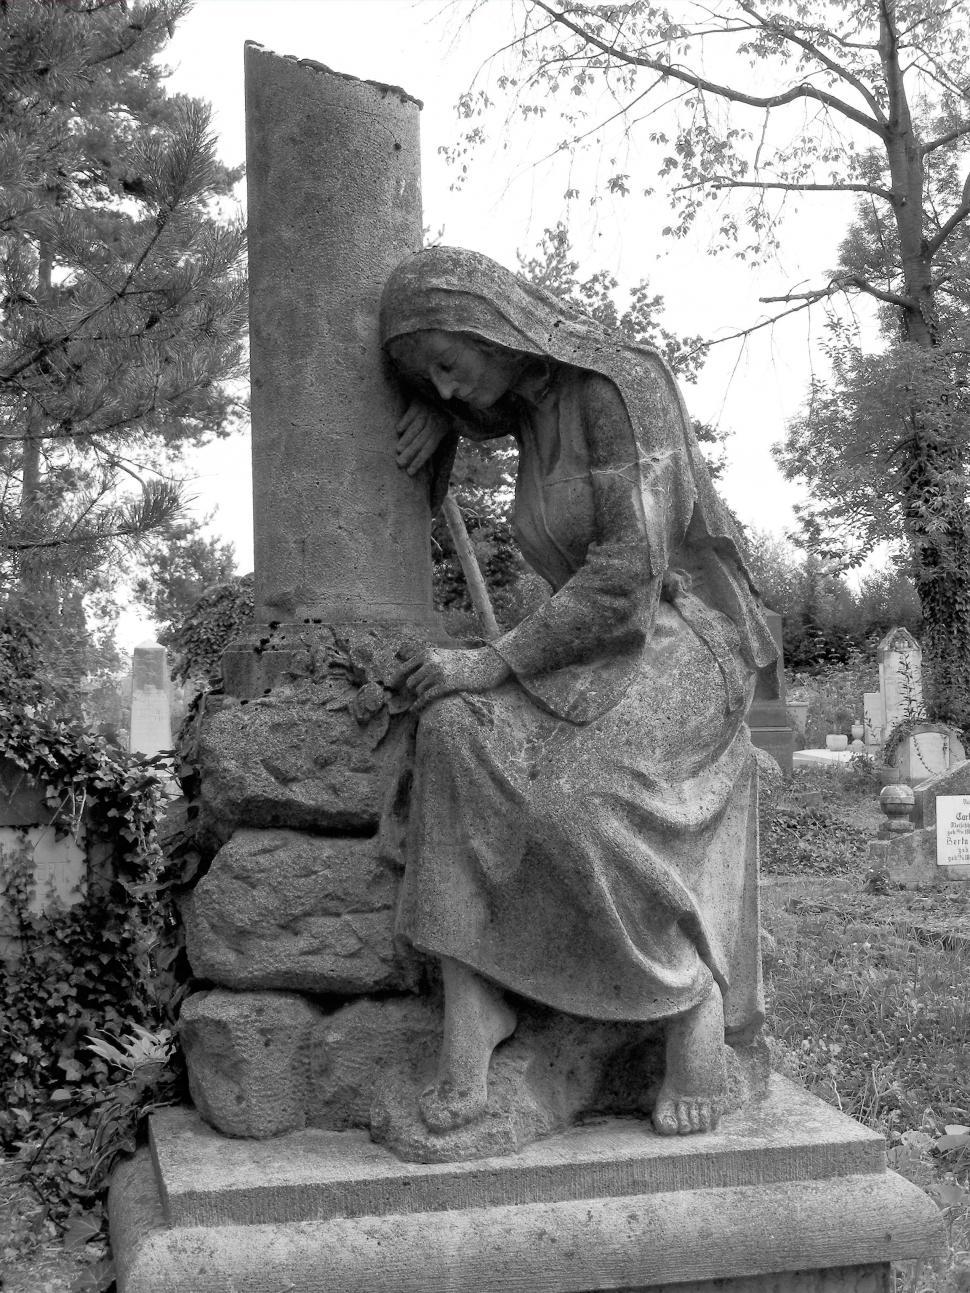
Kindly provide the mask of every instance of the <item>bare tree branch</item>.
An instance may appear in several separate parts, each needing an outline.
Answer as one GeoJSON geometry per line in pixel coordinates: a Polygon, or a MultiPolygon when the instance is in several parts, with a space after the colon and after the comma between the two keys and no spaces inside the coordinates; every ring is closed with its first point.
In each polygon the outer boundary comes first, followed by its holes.
{"type": "Polygon", "coordinates": [[[826,55],[819,46],[790,28],[780,25],[777,20],[770,19],[757,12],[753,4],[744,0],[739,0],[741,9],[750,14],[763,29],[779,35],[785,40],[797,45],[810,55],[836,76],[854,88],[868,104],[875,119],[885,125],[885,116],[877,100],[871,90],[857,77],[835,60],[826,55]]]}
{"type": "Polygon", "coordinates": [[[748,180],[737,180],[727,176],[717,176],[676,187],[673,191],[677,192],[692,188],[709,186],[716,189],[727,188],[738,188],[773,189],[797,192],[803,191],[858,192],[881,197],[893,204],[897,199],[895,194],[890,190],[870,184],[846,182],[842,183],[818,183],[748,180]]]}
{"type": "Polygon", "coordinates": [[[902,308],[913,309],[917,307],[912,298],[876,286],[858,274],[835,275],[826,286],[812,289],[802,292],[792,292],[776,296],[767,296],[758,298],[762,303],[780,303],[800,301],[810,305],[837,294],[853,289],[860,291],[875,298],[902,308]]]}
{"type": "Polygon", "coordinates": [[[963,189],[961,203],[953,212],[937,233],[927,241],[926,250],[927,257],[932,258],[949,236],[970,214],[970,173],[968,173],[963,189]]]}
{"type": "Polygon", "coordinates": [[[925,156],[936,149],[947,145],[962,137],[970,134],[970,119],[940,137],[925,144],[921,148],[921,155],[925,156]]]}
{"type": "Polygon", "coordinates": [[[545,0],[533,0],[534,4],[548,14],[557,22],[600,51],[630,65],[646,67],[729,101],[757,108],[777,108],[805,98],[820,102],[883,139],[886,130],[880,121],[855,108],[837,96],[808,85],[796,85],[776,95],[766,96],[748,95],[729,86],[725,86],[660,59],[623,50],[602,40],[562,13],[556,10],[545,0]]]}

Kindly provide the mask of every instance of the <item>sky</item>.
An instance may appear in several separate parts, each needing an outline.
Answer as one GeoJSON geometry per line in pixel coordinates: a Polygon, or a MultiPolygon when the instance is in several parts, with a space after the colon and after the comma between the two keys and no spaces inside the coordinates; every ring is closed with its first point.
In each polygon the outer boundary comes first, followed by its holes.
{"type": "MultiPolygon", "coordinates": [[[[786,257],[756,271],[728,256],[706,257],[701,229],[696,238],[676,243],[659,235],[669,216],[662,197],[590,204],[603,156],[568,171],[562,158],[535,165],[563,130],[548,122],[532,137],[521,127],[499,133],[500,143],[477,156],[464,190],[452,191],[453,173],[438,150],[454,143],[458,130],[455,102],[471,84],[486,85],[491,74],[482,57],[510,38],[511,0],[489,0],[470,18],[468,0],[198,0],[162,56],[172,71],[168,88],[210,101],[222,160],[231,165],[245,161],[243,44],[250,39],[275,52],[314,59],[340,72],[399,85],[424,103],[421,121],[424,221],[435,241],[472,247],[515,269],[517,252],[534,253],[544,230],[566,218],[584,274],[606,269],[627,289],[645,279],[664,296],[666,326],[681,333],[726,337],[765,315],[757,297],[816,280],[832,262],[846,213],[837,197],[791,218],[784,244],[786,257]],[[579,197],[566,201],[565,190],[579,187],[579,197]]],[[[781,534],[793,521],[792,506],[803,494],[782,479],[770,457],[770,446],[783,436],[786,421],[799,412],[813,368],[812,334],[822,323],[804,314],[759,333],[745,345],[728,341],[713,347],[699,383],[684,389],[691,415],[732,431],[721,491],[744,524],[781,534]]],[[[252,568],[251,481],[247,435],[203,449],[191,462],[196,513],[213,516],[208,531],[234,543],[240,570],[252,568]]],[[[631,154],[623,164],[644,187],[654,181],[643,159],[631,154]]],[[[140,641],[151,628],[142,622],[124,625],[124,636],[140,641]]]]}

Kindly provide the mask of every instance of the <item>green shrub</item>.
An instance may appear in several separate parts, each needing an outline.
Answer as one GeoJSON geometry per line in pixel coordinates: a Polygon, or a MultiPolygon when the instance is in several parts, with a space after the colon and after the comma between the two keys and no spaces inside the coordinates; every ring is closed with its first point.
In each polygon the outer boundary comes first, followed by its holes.
{"type": "Polygon", "coordinates": [[[51,906],[41,915],[28,911],[30,858],[25,854],[4,857],[0,873],[19,931],[20,953],[15,963],[0,966],[0,1145],[19,1156],[22,1172],[50,1217],[61,1223],[89,1208],[106,1184],[108,1174],[121,1153],[134,1150],[137,1125],[146,1105],[173,1098],[180,1076],[170,1061],[171,1007],[158,996],[155,958],[161,950],[147,941],[150,925],[125,891],[103,886],[69,909],[51,906]],[[112,1062],[96,1032],[122,1038],[142,1026],[157,1039],[157,1065],[126,1072],[112,1062]]]}
{"type": "Polygon", "coordinates": [[[789,674],[788,689],[791,697],[809,701],[805,737],[807,748],[824,748],[826,736],[833,733],[846,733],[850,722],[863,720],[863,693],[879,690],[878,668],[874,653],[869,655],[853,650],[844,663],[829,664],[812,672],[797,671],[789,674]]]}
{"type": "Polygon", "coordinates": [[[90,864],[81,902],[67,908],[49,902],[40,914],[32,910],[33,862],[26,847],[0,856],[0,886],[15,934],[16,960],[0,967],[0,1148],[17,1154],[21,1172],[51,1218],[63,1224],[92,1205],[118,1155],[131,1147],[143,1109],[178,1089],[179,1075],[167,1056],[153,1067],[122,1072],[90,1043],[97,1032],[124,1038],[140,1025],[156,1036],[163,1051],[180,997],[179,934],[174,911],[174,876],[161,848],[157,828],[164,801],[161,759],[114,758],[103,739],[8,697],[0,702],[0,755],[45,790],[53,829],[78,834],[82,826],[90,864]]]}

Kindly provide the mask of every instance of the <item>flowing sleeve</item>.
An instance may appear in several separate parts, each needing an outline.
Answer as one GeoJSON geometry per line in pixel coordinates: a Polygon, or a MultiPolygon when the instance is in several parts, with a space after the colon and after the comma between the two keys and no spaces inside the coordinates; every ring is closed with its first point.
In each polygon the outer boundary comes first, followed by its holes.
{"type": "Polygon", "coordinates": [[[581,399],[583,427],[588,450],[594,506],[594,532],[583,563],[560,590],[518,626],[492,643],[527,691],[559,716],[585,722],[614,704],[628,683],[653,624],[669,553],[679,543],[688,524],[692,497],[683,451],[665,422],[664,410],[658,410],[657,442],[647,454],[638,451],[632,424],[619,389],[607,378],[591,375],[584,380],[581,399]]]}

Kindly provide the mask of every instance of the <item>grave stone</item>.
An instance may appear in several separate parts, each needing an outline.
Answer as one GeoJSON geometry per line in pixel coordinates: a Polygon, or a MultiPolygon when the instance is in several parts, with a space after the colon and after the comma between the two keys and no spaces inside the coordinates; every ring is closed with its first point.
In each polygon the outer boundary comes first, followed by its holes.
{"type": "Polygon", "coordinates": [[[771,754],[785,773],[792,773],[794,741],[793,727],[786,704],[786,684],[784,672],[782,617],[775,612],[766,609],[765,616],[778,650],[777,661],[759,674],[754,697],[747,717],[753,744],[771,754]]]}
{"type": "Polygon", "coordinates": [[[864,694],[863,702],[866,745],[883,745],[895,725],[908,719],[920,719],[925,717],[922,687],[922,651],[917,641],[906,628],[897,627],[890,630],[880,642],[877,649],[877,659],[879,674],[879,691],[864,694]]]}
{"type": "MultiPolygon", "coordinates": [[[[63,906],[71,906],[80,901],[87,872],[87,864],[82,827],[77,836],[56,832],[51,822],[53,810],[47,802],[43,787],[10,759],[0,762],[0,865],[16,865],[26,855],[33,882],[28,909],[35,914],[40,914],[51,901],[63,906]]],[[[0,891],[0,958],[16,961],[20,948],[16,922],[0,891]]]]}
{"type": "Polygon", "coordinates": [[[878,692],[865,693],[863,697],[865,747],[871,757],[881,764],[885,747],[900,724],[907,724],[907,733],[892,751],[885,772],[887,780],[900,780],[912,785],[943,774],[965,757],[956,729],[927,721],[922,684],[922,650],[907,629],[897,627],[888,632],[877,648],[880,685],[878,692]]]}
{"type": "Polygon", "coordinates": [[[947,795],[936,798],[936,861],[944,879],[970,879],[970,795],[947,795]]]}
{"type": "MultiPolygon", "coordinates": [[[[397,471],[392,450],[400,397],[382,375],[376,311],[386,274],[421,241],[416,101],[404,92],[247,47],[247,90],[257,622],[224,657],[225,695],[207,699],[201,738],[202,811],[222,851],[193,895],[187,927],[187,953],[215,982],[183,1006],[183,1041],[197,1106],[153,1119],[151,1148],[116,1173],[109,1206],[120,1293],[171,1293],[292,1288],[399,1293],[527,1288],[537,1293],[581,1293],[594,1288],[782,1293],[888,1287],[888,1262],[932,1251],[940,1228],[936,1209],[917,1188],[886,1169],[883,1141],[814,1098],[775,1079],[766,1097],[727,1116],[716,1134],[658,1137],[641,1118],[613,1119],[551,1136],[518,1153],[466,1162],[402,1162],[362,1130],[379,1068],[410,1047],[433,1059],[440,1012],[434,992],[411,992],[412,966],[397,961],[386,919],[401,853],[385,823],[407,789],[395,776],[409,731],[384,685],[402,638],[427,641],[439,634],[431,601],[428,484],[397,471]]],[[[552,1068],[509,1044],[501,1060],[539,1089],[552,1068]]],[[[589,1024],[562,1015],[565,1030],[589,1024]]]]}
{"type": "Polygon", "coordinates": [[[129,734],[129,752],[149,757],[172,747],[172,738],[168,672],[165,648],[155,641],[147,641],[134,648],[132,665],[131,708],[129,734]]]}
{"type": "Polygon", "coordinates": [[[954,764],[945,773],[916,782],[912,789],[913,805],[910,817],[913,829],[909,833],[871,841],[869,845],[869,865],[883,871],[891,882],[909,887],[919,887],[970,880],[970,863],[961,856],[962,846],[956,842],[964,837],[960,820],[953,815],[966,809],[954,805],[970,805],[970,761],[963,760],[954,764]],[[944,805],[948,826],[940,826],[944,805]]]}

